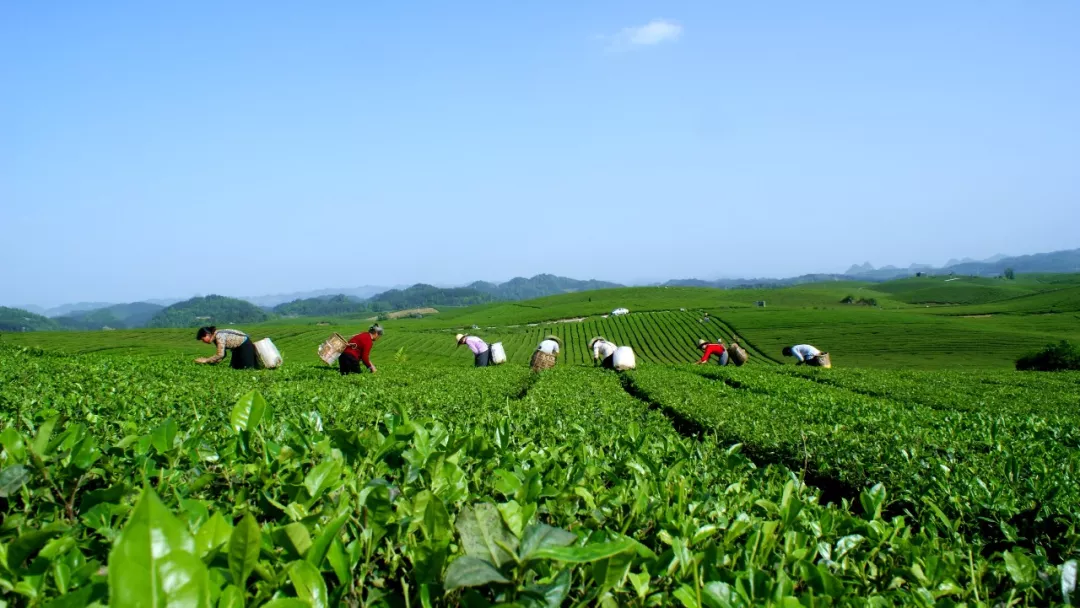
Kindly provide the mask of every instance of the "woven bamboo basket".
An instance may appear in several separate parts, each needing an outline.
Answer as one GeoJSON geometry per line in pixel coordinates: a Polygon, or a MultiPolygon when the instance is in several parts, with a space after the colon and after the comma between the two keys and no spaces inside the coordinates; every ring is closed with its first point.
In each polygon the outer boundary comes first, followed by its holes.
{"type": "Polygon", "coordinates": [[[318,349],[318,356],[328,365],[333,365],[341,354],[347,347],[348,342],[338,333],[335,333],[321,344],[318,349]]]}
{"type": "Polygon", "coordinates": [[[539,372],[544,370],[553,368],[556,363],[556,356],[536,350],[533,355],[530,364],[531,370],[534,372],[539,372]]]}
{"type": "Polygon", "coordinates": [[[739,344],[733,342],[728,349],[729,355],[729,359],[737,366],[741,366],[747,362],[749,356],[746,350],[742,348],[739,344]]]}

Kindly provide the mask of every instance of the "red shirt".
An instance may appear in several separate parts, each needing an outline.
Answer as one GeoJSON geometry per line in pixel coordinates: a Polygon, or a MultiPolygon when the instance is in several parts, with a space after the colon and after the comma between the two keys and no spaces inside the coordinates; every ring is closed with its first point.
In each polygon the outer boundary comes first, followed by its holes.
{"type": "Polygon", "coordinates": [[[373,344],[372,338],[370,332],[364,332],[354,336],[348,341],[348,345],[341,356],[346,356],[355,360],[360,359],[369,369],[373,366],[370,361],[370,354],[373,344]]]}
{"type": "Polygon", "coordinates": [[[725,352],[724,346],[720,344],[707,344],[702,357],[700,360],[701,363],[707,362],[711,356],[715,355],[720,356],[725,352]]]}

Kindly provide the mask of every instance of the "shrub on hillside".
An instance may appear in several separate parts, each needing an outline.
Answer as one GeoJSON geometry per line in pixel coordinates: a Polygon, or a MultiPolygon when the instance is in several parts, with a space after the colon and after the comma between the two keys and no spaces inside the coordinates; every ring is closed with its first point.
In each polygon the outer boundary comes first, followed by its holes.
{"type": "Polygon", "coordinates": [[[1023,356],[1016,363],[1016,369],[1023,371],[1043,371],[1080,370],[1080,349],[1065,340],[1055,344],[1051,344],[1038,352],[1023,356]]]}

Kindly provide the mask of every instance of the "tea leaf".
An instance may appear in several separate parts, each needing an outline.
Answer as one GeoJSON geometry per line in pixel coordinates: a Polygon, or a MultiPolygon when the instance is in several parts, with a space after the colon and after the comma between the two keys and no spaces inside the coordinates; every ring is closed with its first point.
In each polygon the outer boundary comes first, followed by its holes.
{"type": "Polygon", "coordinates": [[[234,585],[244,589],[247,580],[257,563],[261,544],[261,537],[259,525],[250,513],[245,515],[232,531],[229,542],[228,551],[228,559],[229,569],[234,585]]]}
{"type": "Polygon", "coordinates": [[[208,607],[210,603],[208,571],[196,554],[195,542],[185,527],[171,514],[152,489],[147,488],[143,492],[109,556],[109,605],[120,608],[180,606],[208,607]]]}
{"type": "Polygon", "coordinates": [[[458,558],[451,563],[445,576],[444,585],[448,591],[458,588],[480,586],[492,583],[510,583],[492,564],[485,560],[467,555],[458,558]]]}

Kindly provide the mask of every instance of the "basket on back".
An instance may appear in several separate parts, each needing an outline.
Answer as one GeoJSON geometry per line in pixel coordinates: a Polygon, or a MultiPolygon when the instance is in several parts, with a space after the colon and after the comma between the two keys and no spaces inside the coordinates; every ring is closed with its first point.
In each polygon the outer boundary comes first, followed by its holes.
{"type": "Polygon", "coordinates": [[[733,342],[728,349],[730,360],[737,366],[741,366],[747,362],[749,356],[746,350],[741,347],[738,343],[733,342]]]}
{"type": "Polygon", "coordinates": [[[496,342],[490,345],[491,357],[491,364],[496,365],[506,364],[507,358],[502,342],[496,342]]]}
{"type": "Polygon", "coordinates": [[[258,367],[259,366],[264,369],[274,369],[282,365],[283,360],[278,349],[268,337],[254,343],[258,367]]]}
{"type": "Polygon", "coordinates": [[[633,350],[630,346],[619,346],[613,355],[613,367],[618,371],[623,371],[636,368],[636,356],[633,350]]]}
{"type": "Polygon", "coordinates": [[[318,356],[328,365],[333,365],[347,347],[348,342],[338,333],[335,333],[321,344],[318,349],[318,356]]]}
{"type": "Polygon", "coordinates": [[[530,363],[531,371],[539,373],[538,372],[555,367],[556,363],[556,355],[537,350],[533,354],[530,363]]]}
{"type": "Polygon", "coordinates": [[[823,352],[821,354],[811,358],[808,361],[809,365],[817,367],[826,368],[831,368],[831,359],[829,353],[823,352]]]}

